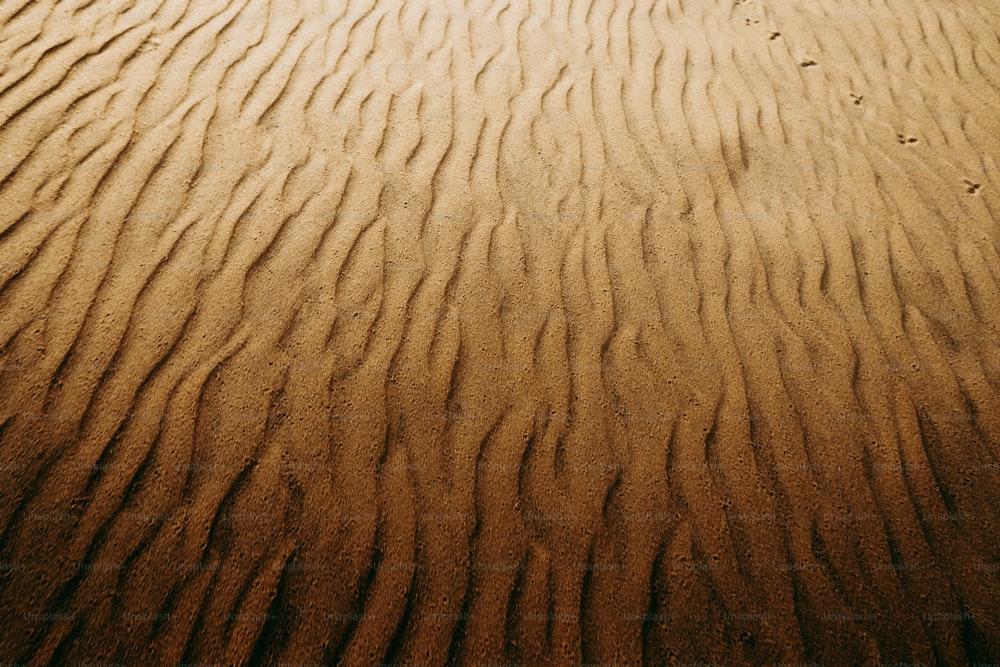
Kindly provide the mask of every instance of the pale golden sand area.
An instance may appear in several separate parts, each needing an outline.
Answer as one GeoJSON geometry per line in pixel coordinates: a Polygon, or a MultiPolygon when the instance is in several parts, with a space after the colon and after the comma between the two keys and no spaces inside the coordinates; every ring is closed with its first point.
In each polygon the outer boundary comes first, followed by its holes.
{"type": "Polygon", "coordinates": [[[1000,661],[1000,5],[990,0],[205,0],[0,0],[0,663],[34,665],[555,665],[992,664],[1000,661]]]}

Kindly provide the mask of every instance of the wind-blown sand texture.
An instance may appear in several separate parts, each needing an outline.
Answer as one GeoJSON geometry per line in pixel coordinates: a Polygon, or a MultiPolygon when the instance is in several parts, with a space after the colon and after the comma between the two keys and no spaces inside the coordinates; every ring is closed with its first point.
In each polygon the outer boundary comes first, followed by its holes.
{"type": "Polygon", "coordinates": [[[310,0],[3,0],[0,20],[0,661],[29,664],[665,664],[673,662],[957,665],[1000,661],[1000,178],[1000,6],[989,0],[310,0]]]}

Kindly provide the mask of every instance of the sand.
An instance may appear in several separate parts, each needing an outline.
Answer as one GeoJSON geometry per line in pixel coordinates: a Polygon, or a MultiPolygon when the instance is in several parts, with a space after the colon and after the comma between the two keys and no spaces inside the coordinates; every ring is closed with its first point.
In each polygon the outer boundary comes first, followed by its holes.
{"type": "Polygon", "coordinates": [[[587,664],[989,664],[1000,660],[1000,7],[989,0],[235,0],[6,0],[0,12],[0,662],[39,665],[587,664]]]}

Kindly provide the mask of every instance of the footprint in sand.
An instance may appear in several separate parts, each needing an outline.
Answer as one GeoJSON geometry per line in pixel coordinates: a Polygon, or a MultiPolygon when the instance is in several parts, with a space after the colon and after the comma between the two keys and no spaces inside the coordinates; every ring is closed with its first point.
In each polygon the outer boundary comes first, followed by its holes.
{"type": "Polygon", "coordinates": [[[976,183],[966,178],[962,180],[966,186],[966,192],[969,194],[977,194],[981,187],[981,183],[976,183]]]}
{"type": "Polygon", "coordinates": [[[918,143],[918,139],[912,136],[904,135],[906,134],[897,133],[897,137],[898,143],[905,145],[908,144],[914,144],[918,143]]]}
{"type": "Polygon", "coordinates": [[[864,99],[864,95],[858,95],[853,93],[849,93],[852,99],[855,106],[861,106],[864,99]]]}
{"type": "Polygon", "coordinates": [[[760,20],[747,18],[746,20],[745,18],[745,25],[749,26],[756,25],[760,23],[760,20]]]}
{"type": "Polygon", "coordinates": [[[773,41],[774,40],[781,36],[781,33],[777,31],[769,31],[768,36],[769,40],[773,41]]]}
{"type": "Polygon", "coordinates": [[[804,59],[800,64],[801,67],[806,68],[817,66],[819,64],[815,60],[809,59],[804,59]]]}

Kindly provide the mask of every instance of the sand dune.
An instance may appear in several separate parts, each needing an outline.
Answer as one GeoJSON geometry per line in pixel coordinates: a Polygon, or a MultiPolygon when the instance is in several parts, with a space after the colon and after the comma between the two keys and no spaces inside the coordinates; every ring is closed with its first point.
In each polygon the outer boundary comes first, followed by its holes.
{"type": "Polygon", "coordinates": [[[1000,7],[986,0],[307,0],[281,3],[258,0],[4,0],[0,17],[0,662],[30,664],[671,664],[957,664],[1000,662],[1000,184],[1000,7]]]}

